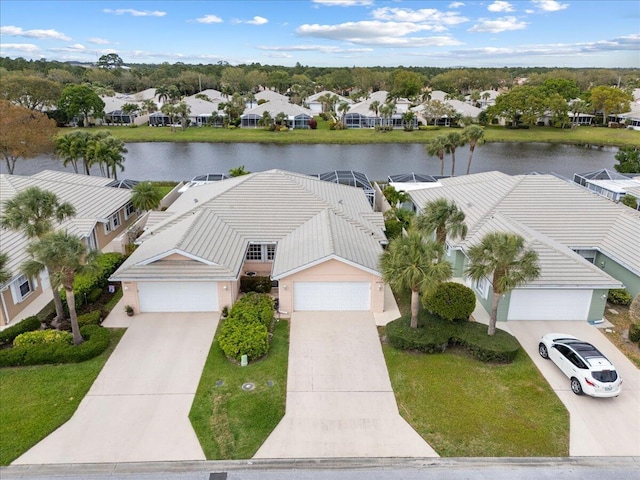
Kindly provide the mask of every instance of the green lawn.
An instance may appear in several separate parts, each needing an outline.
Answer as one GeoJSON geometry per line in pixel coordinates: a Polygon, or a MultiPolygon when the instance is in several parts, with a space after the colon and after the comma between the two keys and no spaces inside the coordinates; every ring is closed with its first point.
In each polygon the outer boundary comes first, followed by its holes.
{"type": "MultiPolygon", "coordinates": [[[[116,136],[126,142],[189,142],[315,144],[322,143],[341,144],[400,143],[425,143],[438,135],[452,130],[447,128],[425,130],[380,132],[370,129],[353,129],[332,131],[327,128],[327,122],[319,121],[317,130],[296,130],[284,132],[272,132],[261,129],[245,128],[228,129],[207,127],[199,128],[194,127],[184,130],[178,129],[173,132],[167,127],[155,127],[141,126],[136,128],[122,127],[99,127],[110,131],[116,136]]],[[[525,130],[514,130],[493,126],[486,128],[485,138],[486,142],[533,142],[605,146],[631,146],[640,147],[640,132],[632,130],[589,127],[562,130],[548,127],[536,127],[525,130]]]]}
{"type": "Polygon", "coordinates": [[[0,465],[7,465],[38,442],[69,420],[86,394],[111,353],[124,333],[123,330],[112,330],[112,339],[110,347],[96,358],[78,364],[48,365],[0,369],[0,465]]]}
{"type": "Polygon", "coordinates": [[[569,456],[569,414],[524,351],[520,351],[512,364],[504,365],[482,363],[460,352],[426,355],[397,350],[385,344],[383,349],[400,413],[442,457],[510,457],[569,456]]]}
{"type": "Polygon", "coordinates": [[[219,347],[217,340],[213,342],[200,382],[190,414],[190,419],[208,460],[251,458],[284,416],[285,410],[289,332],[289,322],[280,320],[275,327],[269,354],[266,358],[244,367],[232,363],[227,360],[219,347]],[[240,387],[248,381],[256,385],[253,391],[245,391],[240,387]],[[222,381],[222,385],[218,386],[217,381],[222,381]]]}

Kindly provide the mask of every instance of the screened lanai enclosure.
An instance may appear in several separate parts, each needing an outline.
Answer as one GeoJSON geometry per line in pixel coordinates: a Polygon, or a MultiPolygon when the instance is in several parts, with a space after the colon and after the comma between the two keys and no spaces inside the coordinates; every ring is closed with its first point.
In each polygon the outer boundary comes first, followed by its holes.
{"type": "Polygon", "coordinates": [[[366,174],[349,170],[350,171],[339,171],[335,170],[333,171],[311,175],[324,181],[357,187],[363,189],[364,192],[370,204],[373,206],[375,201],[375,191],[370,182],[366,174]]]}
{"type": "Polygon", "coordinates": [[[182,193],[193,186],[197,186],[215,182],[224,180],[230,178],[229,176],[223,173],[211,173],[207,174],[199,175],[194,177],[182,187],[179,189],[179,193],[182,193]]]}
{"type": "MultiPolygon", "coordinates": [[[[299,129],[305,129],[309,128],[309,122],[312,118],[311,116],[303,113],[293,116],[288,116],[286,120],[286,125],[288,128],[299,129]]],[[[244,128],[257,128],[262,126],[261,121],[263,116],[253,113],[249,113],[241,116],[241,122],[240,126],[244,128]]],[[[275,121],[275,116],[272,116],[272,121],[275,121]]]]}
{"type": "Polygon", "coordinates": [[[170,118],[166,115],[161,112],[155,112],[149,115],[149,126],[170,126],[170,118]]]}
{"type": "Polygon", "coordinates": [[[448,178],[449,176],[430,175],[424,174],[414,173],[407,173],[388,176],[388,183],[421,183],[436,182],[440,179],[444,178],[448,178]]]}
{"type": "Polygon", "coordinates": [[[104,121],[107,125],[117,125],[130,124],[134,121],[137,116],[135,113],[126,113],[121,110],[115,110],[105,114],[104,121]]]}
{"type": "Polygon", "coordinates": [[[128,189],[132,190],[139,182],[139,181],[128,179],[124,179],[122,180],[114,180],[108,184],[106,185],[108,186],[116,188],[128,189]]]}

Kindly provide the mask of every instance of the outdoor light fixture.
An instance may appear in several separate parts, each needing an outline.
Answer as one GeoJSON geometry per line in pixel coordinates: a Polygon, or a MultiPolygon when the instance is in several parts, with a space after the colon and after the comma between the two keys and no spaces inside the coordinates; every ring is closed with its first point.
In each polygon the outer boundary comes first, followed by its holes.
{"type": "Polygon", "coordinates": [[[228,289],[227,285],[223,285],[222,289],[223,287],[223,290],[227,291],[226,290],[228,289]]]}

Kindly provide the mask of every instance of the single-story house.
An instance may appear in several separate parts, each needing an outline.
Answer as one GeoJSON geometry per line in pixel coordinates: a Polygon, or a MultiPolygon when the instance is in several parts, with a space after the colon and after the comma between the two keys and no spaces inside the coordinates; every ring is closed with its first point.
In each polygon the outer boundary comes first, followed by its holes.
{"type": "Polygon", "coordinates": [[[337,113],[337,108],[341,103],[345,102],[351,105],[354,103],[351,99],[336,94],[330,91],[325,90],[314,94],[308,97],[305,101],[305,105],[315,114],[319,114],[323,112],[324,104],[319,99],[328,95],[337,97],[337,101],[334,106],[333,111],[335,113],[337,113]]]}
{"type": "Polygon", "coordinates": [[[266,111],[274,121],[280,113],[286,114],[286,123],[289,128],[300,129],[309,128],[309,122],[313,117],[313,112],[301,106],[280,100],[272,100],[261,104],[251,109],[246,110],[241,116],[241,122],[240,126],[244,128],[257,128],[261,126],[261,120],[266,111]]]}
{"type": "MultiPolygon", "coordinates": [[[[50,171],[44,171],[32,176],[27,176],[0,174],[0,216],[4,211],[4,203],[16,194],[30,187],[37,187],[56,194],[60,202],[69,202],[76,208],[76,215],[60,224],[56,228],[63,229],[83,239],[90,248],[103,250],[132,223],[138,219],[138,213],[130,202],[132,190],[124,188],[115,188],[108,186],[113,180],[108,178],[50,171]]],[[[21,273],[20,268],[23,262],[28,259],[26,248],[30,241],[20,232],[0,229],[2,251],[8,255],[7,268],[12,278],[0,287],[0,327],[16,322],[36,313],[52,299],[51,289],[46,271],[42,273],[36,278],[28,278],[21,273]]]]}
{"type": "MultiPolygon", "coordinates": [[[[538,254],[542,272],[539,278],[508,293],[499,305],[498,317],[499,321],[536,320],[598,320],[602,318],[609,289],[626,288],[632,296],[640,293],[640,256],[638,252],[638,240],[640,233],[640,212],[612,202],[593,194],[576,184],[551,175],[525,175],[511,176],[498,172],[483,173],[439,180],[440,186],[408,192],[416,209],[421,210],[427,202],[440,198],[452,199],[465,214],[468,231],[466,239],[447,239],[447,257],[453,265],[456,276],[463,277],[468,261],[466,253],[471,246],[480,242],[485,234],[496,230],[520,234],[538,254]]],[[[474,290],[480,303],[489,311],[491,305],[492,289],[490,278],[477,282],[466,281],[474,290]]]]}
{"type": "MultiPolygon", "coordinates": [[[[367,99],[352,105],[344,116],[344,123],[347,128],[371,128],[382,125],[389,126],[393,128],[404,128],[404,123],[402,117],[411,107],[409,100],[401,98],[394,101],[395,112],[390,117],[384,118],[380,111],[380,107],[384,106],[387,101],[388,92],[384,91],[373,92],[367,99]],[[373,103],[378,101],[378,109],[372,108],[373,103]]],[[[414,118],[414,127],[417,127],[417,118],[414,118]]]]}
{"type": "Polygon", "coordinates": [[[278,170],[270,170],[191,187],[163,212],[155,212],[147,223],[146,231],[138,239],[139,246],[112,276],[110,280],[122,282],[125,301],[141,312],[173,312],[218,311],[233,304],[238,299],[241,276],[269,276],[277,293],[281,313],[286,314],[293,311],[357,310],[379,312],[384,311],[384,286],[377,263],[386,239],[382,214],[374,211],[360,188],[325,182],[310,176],[278,170]]]}

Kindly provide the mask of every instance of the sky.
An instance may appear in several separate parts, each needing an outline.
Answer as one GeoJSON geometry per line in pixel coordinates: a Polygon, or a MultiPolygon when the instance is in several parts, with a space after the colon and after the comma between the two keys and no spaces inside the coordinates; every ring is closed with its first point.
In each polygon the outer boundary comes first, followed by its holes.
{"type": "Polygon", "coordinates": [[[94,62],[104,54],[117,53],[125,63],[171,63],[204,64],[226,62],[232,65],[258,63],[265,65],[333,67],[372,66],[495,67],[514,66],[628,68],[640,68],[640,0],[498,0],[476,1],[366,0],[307,0],[111,1],[1,0],[0,5],[0,57],[94,62]]]}

